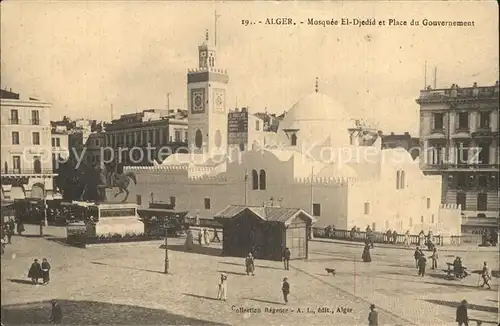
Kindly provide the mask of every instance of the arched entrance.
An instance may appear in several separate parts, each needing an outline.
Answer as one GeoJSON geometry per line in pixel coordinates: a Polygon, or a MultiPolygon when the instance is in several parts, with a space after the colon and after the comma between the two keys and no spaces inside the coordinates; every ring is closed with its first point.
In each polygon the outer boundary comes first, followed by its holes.
{"type": "Polygon", "coordinates": [[[38,198],[43,199],[44,197],[44,185],[39,183],[32,185],[31,196],[29,197],[34,198],[38,198]]]}

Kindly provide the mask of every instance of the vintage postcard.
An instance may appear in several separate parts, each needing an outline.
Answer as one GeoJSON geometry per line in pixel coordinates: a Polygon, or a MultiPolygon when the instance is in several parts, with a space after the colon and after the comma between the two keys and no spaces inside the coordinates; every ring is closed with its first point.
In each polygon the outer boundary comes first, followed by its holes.
{"type": "Polygon", "coordinates": [[[493,1],[2,1],[1,6],[1,325],[51,324],[78,325],[493,325],[499,324],[499,62],[498,3],[493,1]]]}

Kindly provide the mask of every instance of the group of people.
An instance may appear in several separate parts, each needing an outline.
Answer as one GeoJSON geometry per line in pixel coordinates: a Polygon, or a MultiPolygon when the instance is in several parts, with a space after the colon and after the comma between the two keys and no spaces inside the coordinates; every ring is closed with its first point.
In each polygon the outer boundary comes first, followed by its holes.
{"type": "MultiPolygon", "coordinates": [[[[213,231],[213,235],[211,238],[209,231],[206,229],[201,229],[198,233],[197,239],[200,246],[208,245],[212,242],[221,242],[218,231],[214,227],[213,231]]],[[[189,230],[188,228],[186,236],[185,247],[187,251],[193,250],[194,246],[194,239],[193,232],[190,228],[189,230]]]]}
{"type": "Polygon", "coordinates": [[[50,281],[50,272],[51,266],[47,259],[43,257],[41,265],[38,261],[38,259],[34,259],[34,261],[31,266],[28,272],[28,279],[29,277],[32,281],[33,286],[34,285],[38,284],[38,280],[41,279],[43,280],[43,285],[47,285],[50,281]]]}
{"type": "Polygon", "coordinates": [[[2,225],[1,232],[1,253],[3,254],[5,251],[5,246],[8,244],[12,244],[12,236],[16,233],[14,232],[15,228],[15,224],[13,220],[9,220],[2,225]]]}

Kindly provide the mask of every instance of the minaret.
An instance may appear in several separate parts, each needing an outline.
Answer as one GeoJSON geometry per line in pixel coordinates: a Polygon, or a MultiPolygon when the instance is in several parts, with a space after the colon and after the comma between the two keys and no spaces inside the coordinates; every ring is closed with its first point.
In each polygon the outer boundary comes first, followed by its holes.
{"type": "Polygon", "coordinates": [[[188,106],[188,144],[190,151],[199,154],[203,153],[209,156],[227,153],[227,130],[228,124],[227,117],[226,94],[227,86],[229,78],[225,70],[216,68],[216,50],[215,46],[210,44],[209,39],[209,32],[206,30],[204,41],[198,47],[198,51],[199,63],[198,68],[189,70],[187,76],[188,106]]]}

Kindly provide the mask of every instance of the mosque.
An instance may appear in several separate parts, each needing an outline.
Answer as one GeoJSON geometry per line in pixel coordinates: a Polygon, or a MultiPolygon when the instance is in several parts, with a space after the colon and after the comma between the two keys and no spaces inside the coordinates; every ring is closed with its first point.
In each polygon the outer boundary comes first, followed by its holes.
{"type": "Polygon", "coordinates": [[[255,139],[247,148],[228,149],[228,110],[226,95],[229,78],[226,70],[216,68],[216,51],[214,46],[208,44],[208,38],[198,47],[199,67],[188,71],[187,78],[188,106],[188,142],[190,153],[174,154],[155,166],[124,167],[126,171],[135,171],[137,184],[131,183],[129,200],[147,208],[149,200],[174,203],[176,211],[189,211],[188,216],[210,219],[229,205],[270,206],[301,208],[316,218],[316,228],[334,224],[337,229],[349,229],[355,226],[363,230],[369,225],[376,231],[395,230],[402,234],[409,229],[412,234],[430,230],[438,234],[460,235],[460,207],[441,205],[441,178],[437,176],[425,176],[407,151],[401,148],[383,150],[377,133],[363,127],[335,100],[319,91],[318,80],[312,93],[299,100],[287,113],[280,125],[277,133],[269,132],[255,139]]]}

